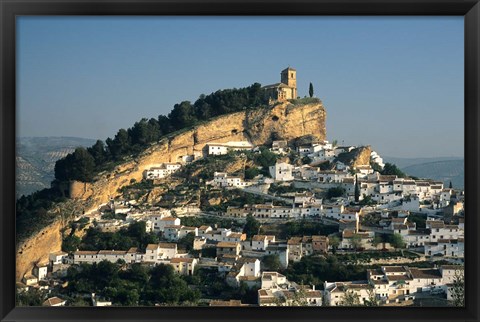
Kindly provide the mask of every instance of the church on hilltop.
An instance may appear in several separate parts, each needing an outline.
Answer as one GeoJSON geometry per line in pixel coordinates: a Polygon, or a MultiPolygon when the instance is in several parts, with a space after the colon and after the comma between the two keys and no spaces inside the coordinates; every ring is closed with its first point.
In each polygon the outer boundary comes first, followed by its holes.
{"type": "Polygon", "coordinates": [[[270,101],[284,101],[290,99],[297,99],[296,70],[293,68],[289,67],[281,71],[281,82],[270,85],[264,86],[263,88],[265,92],[265,98],[270,101]]]}

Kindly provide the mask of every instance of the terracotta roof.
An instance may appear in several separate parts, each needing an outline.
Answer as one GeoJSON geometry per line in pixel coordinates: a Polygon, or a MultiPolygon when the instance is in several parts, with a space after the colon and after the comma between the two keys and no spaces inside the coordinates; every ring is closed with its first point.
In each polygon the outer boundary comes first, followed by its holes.
{"type": "Polygon", "coordinates": [[[388,281],[392,281],[407,280],[413,280],[408,275],[404,274],[400,275],[387,275],[387,277],[388,281]]]}
{"type": "Polygon", "coordinates": [[[42,305],[45,306],[53,306],[58,305],[66,301],[60,298],[56,297],[51,297],[53,298],[48,298],[48,299],[44,301],[42,305]]]}
{"type": "Polygon", "coordinates": [[[185,230],[193,230],[197,229],[197,227],[185,226],[184,226],[180,229],[185,230]]]}
{"type": "Polygon", "coordinates": [[[265,235],[255,235],[252,237],[252,241],[263,241],[267,239],[267,236],[265,235]]]}
{"type": "Polygon", "coordinates": [[[384,266],[383,269],[386,273],[402,272],[406,272],[406,269],[404,267],[400,266],[384,266]]]}
{"type": "Polygon", "coordinates": [[[173,258],[169,261],[172,263],[193,263],[194,258],[173,258]]]}
{"type": "Polygon", "coordinates": [[[162,221],[174,221],[179,218],[171,217],[165,217],[160,219],[162,221]]]}
{"type": "Polygon", "coordinates": [[[237,247],[238,243],[234,242],[220,242],[216,245],[218,249],[219,248],[228,247],[233,247],[233,248],[237,247]]]}
{"type": "Polygon", "coordinates": [[[329,239],[328,238],[327,236],[321,236],[315,235],[313,236],[312,237],[312,241],[317,242],[325,242],[329,239]]]}
{"type": "Polygon", "coordinates": [[[165,248],[172,249],[177,247],[177,244],[175,243],[160,243],[157,245],[161,248],[165,248]]]}
{"type": "Polygon", "coordinates": [[[116,250],[101,250],[97,253],[100,255],[122,255],[126,254],[126,251],[116,250]]]}
{"type": "Polygon", "coordinates": [[[287,243],[289,245],[296,245],[301,244],[302,238],[303,237],[293,237],[289,239],[287,243]]]}
{"type": "Polygon", "coordinates": [[[98,251],[78,251],[74,252],[74,255],[94,255],[98,254],[98,251]]]}
{"type": "Polygon", "coordinates": [[[410,268],[410,272],[413,278],[418,278],[416,279],[425,278],[441,278],[442,276],[439,270],[437,269],[422,269],[410,268]]]}
{"type": "Polygon", "coordinates": [[[148,244],[146,248],[146,250],[156,250],[158,248],[158,244],[148,244]]]}

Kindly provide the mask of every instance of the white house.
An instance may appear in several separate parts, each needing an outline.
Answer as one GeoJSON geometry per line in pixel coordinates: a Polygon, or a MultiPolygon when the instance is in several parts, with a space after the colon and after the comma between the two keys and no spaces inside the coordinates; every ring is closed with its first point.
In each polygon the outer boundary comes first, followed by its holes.
{"type": "Polygon", "coordinates": [[[52,265],[62,264],[64,259],[65,258],[69,255],[65,252],[61,251],[57,252],[51,253],[49,255],[49,260],[51,266],[52,265]]]}
{"type": "Polygon", "coordinates": [[[350,282],[332,282],[324,281],[324,298],[326,305],[331,306],[337,306],[342,305],[342,301],[343,301],[347,292],[352,292],[356,294],[359,298],[360,304],[365,304],[366,300],[367,302],[372,288],[366,281],[350,282]]]}
{"type": "Polygon", "coordinates": [[[424,246],[424,251],[426,256],[441,256],[459,258],[464,258],[464,241],[463,237],[458,239],[439,239],[435,242],[426,242],[424,246]]]}
{"type": "Polygon", "coordinates": [[[171,217],[163,217],[158,220],[155,220],[154,223],[154,227],[153,225],[154,232],[162,232],[164,231],[166,226],[171,226],[180,225],[181,221],[179,218],[171,217]]]}
{"type": "Polygon", "coordinates": [[[179,163],[164,163],[161,165],[156,167],[152,167],[144,171],[143,174],[144,179],[151,180],[164,178],[179,170],[181,168],[181,164],[179,163]]]}
{"type": "Polygon", "coordinates": [[[223,143],[209,143],[207,144],[208,148],[208,155],[224,155],[228,153],[228,151],[249,151],[253,149],[254,145],[247,141],[234,142],[230,141],[231,142],[223,143]]]}
{"type": "Polygon", "coordinates": [[[43,280],[46,278],[48,269],[48,265],[44,264],[36,264],[33,269],[33,273],[38,279],[39,280],[43,280]]]}
{"type": "Polygon", "coordinates": [[[174,269],[178,274],[183,275],[189,276],[193,275],[195,268],[195,267],[198,263],[198,259],[194,258],[172,258],[169,263],[174,269]]]}
{"type": "Polygon", "coordinates": [[[281,163],[277,163],[273,166],[270,166],[269,169],[270,174],[274,180],[279,181],[290,181],[294,180],[294,178],[292,172],[294,167],[292,165],[285,162],[279,162],[281,163]]]}
{"type": "Polygon", "coordinates": [[[240,188],[248,186],[252,184],[251,182],[247,182],[242,179],[241,177],[237,176],[231,176],[226,173],[222,172],[214,172],[214,178],[212,182],[211,182],[214,186],[223,187],[233,187],[240,188]]]}

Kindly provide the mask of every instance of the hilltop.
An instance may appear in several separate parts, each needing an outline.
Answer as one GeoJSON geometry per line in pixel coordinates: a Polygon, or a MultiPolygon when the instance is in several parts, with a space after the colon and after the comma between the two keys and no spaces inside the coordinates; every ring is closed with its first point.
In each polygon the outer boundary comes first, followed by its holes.
{"type": "Polygon", "coordinates": [[[270,145],[273,140],[283,139],[290,143],[300,137],[308,135],[318,140],[326,140],[326,112],[321,101],[317,99],[301,99],[277,103],[273,105],[247,109],[243,111],[220,116],[206,122],[165,135],[158,142],[152,143],[144,150],[135,155],[127,156],[110,170],[106,170],[96,174],[91,182],[72,181],[56,182],[56,190],[54,197],[48,196],[52,191],[45,190],[36,194],[41,198],[36,201],[38,205],[33,212],[25,212],[17,218],[18,236],[17,277],[22,276],[34,263],[45,259],[45,254],[61,249],[63,227],[77,215],[95,210],[102,204],[121,194],[122,188],[132,183],[141,181],[143,172],[154,165],[166,162],[177,162],[185,156],[193,156],[203,157],[206,153],[206,144],[214,142],[219,143],[233,141],[248,141],[257,146],[270,145]]]}

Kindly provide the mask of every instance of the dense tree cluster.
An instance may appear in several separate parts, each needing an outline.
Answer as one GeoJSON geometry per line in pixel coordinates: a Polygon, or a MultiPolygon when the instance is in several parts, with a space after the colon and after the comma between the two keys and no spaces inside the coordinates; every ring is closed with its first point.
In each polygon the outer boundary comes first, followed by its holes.
{"type": "Polygon", "coordinates": [[[247,88],[220,90],[208,95],[202,95],[193,103],[186,101],[176,104],[168,116],[161,115],[157,118],[144,118],[134,124],[131,128],[119,130],[113,139],[108,137],[105,142],[98,140],[93,146],[86,149],[78,148],[72,153],[57,162],[55,166],[55,178],[60,181],[77,180],[86,182],[92,181],[95,173],[104,170],[113,162],[120,161],[126,156],[139,153],[150,144],[157,141],[162,137],[168,134],[191,126],[214,117],[242,110],[246,108],[262,104],[264,100],[263,92],[260,84],[256,83],[247,88]]]}
{"type": "Polygon", "coordinates": [[[290,265],[284,272],[288,280],[299,283],[316,285],[316,288],[323,289],[323,283],[325,280],[330,281],[347,281],[364,279],[365,275],[365,267],[361,265],[346,264],[345,262],[340,260],[334,255],[329,255],[325,256],[304,256],[301,260],[290,265]]]}
{"type": "Polygon", "coordinates": [[[251,214],[248,214],[246,219],[246,223],[242,232],[246,234],[248,238],[252,238],[255,235],[259,234],[260,228],[261,225],[260,225],[259,221],[254,218],[251,214]]]}
{"type": "Polygon", "coordinates": [[[175,273],[171,266],[162,264],[150,269],[139,264],[133,264],[127,269],[122,269],[122,263],[112,263],[107,261],[103,261],[97,264],[82,264],[79,266],[73,266],[68,269],[68,279],[69,283],[67,288],[61,291],[64,294],[60,294],[68,297],[77,294],[89,294],[93,292],[112,301],[116,305],[127,306],[148,305],[150,306],[156,303],[164,303],[170,305],[176,305],[193,304],[198,300],[200,295],[198,291],[194,291],[189,288],[186,282],[182,277],[175,273]]]}
{"type": "Polygon", "coordinates": [[[283,239],[287,239],[293,236],[300,236],[323,235],[329,235],[338,231],[338,226],[332,225],[326,225],[318,222],[314,222],[305,220],[299,221],[290,221],[281,226],[283,227],[280,232],[279,237],[283,239]]]}
{"type": "Polygon", "coordinates": [[[346,191],[343,187],[339,186],[337,187],[333,187],[328,189],[326,194],[326,198],[328,199],[340,197],[344,195],[346,191]]]}
{"type": "MultiPolygon", "coordinates": [[[[116,232],[102,232],[96,228],[89,228],[78,247],[80,250],[100,250],[104,249],[127,250],[132,247],[137,247],[144,250],[148,244],[158,243],[160,238],[154,233],[150,233],[146,232],[145,222],[141,221],[130,224],[127,228],[123,228],[116,232]]],[[[66,251],[69,244],[64,245],[66,251]]],[[[70,240],[64,240],[64,242],[70,242],[70,240]]]]}
{"type": "Polygon", "coordinates": [[[380,172],[383,175],[395,175],[400,178],[404,178],[408,176],[398,168],[395,164],[387,163],[386,163],[383,168],[380,172]]]}

